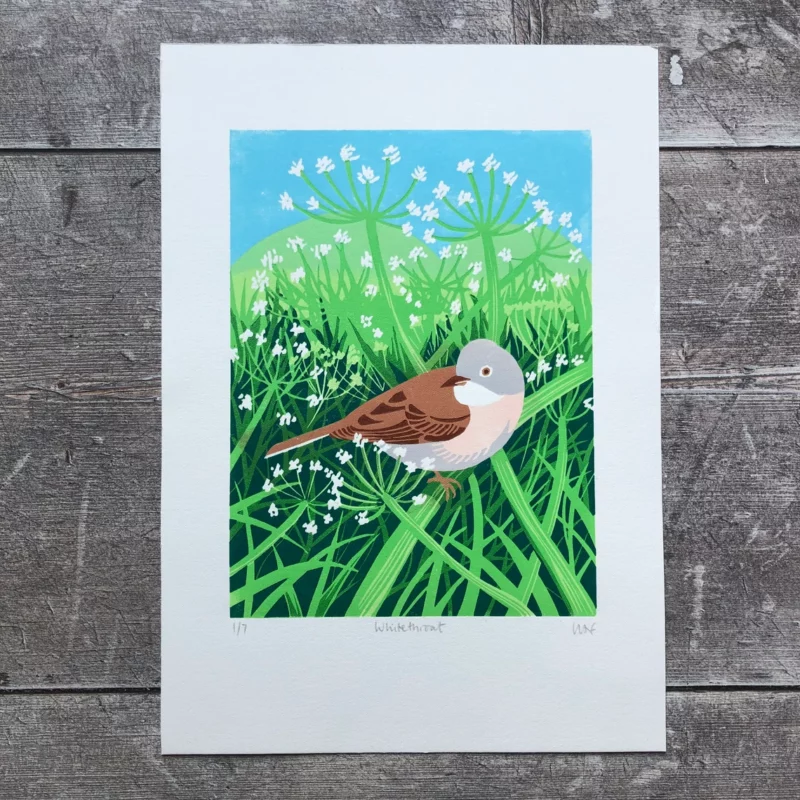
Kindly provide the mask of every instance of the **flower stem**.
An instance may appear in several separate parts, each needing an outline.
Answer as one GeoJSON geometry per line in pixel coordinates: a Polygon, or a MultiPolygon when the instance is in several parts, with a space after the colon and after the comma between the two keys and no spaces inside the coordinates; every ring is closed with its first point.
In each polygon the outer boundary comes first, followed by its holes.
{"type": "MultiPolygon", "coordinates": [[[[497,235],[507,235],[511,233],[510,231],[505,231],[505,228],[514,221],[521,212],[526,204],[527,196],[523,195],[521,202],[500,226],[500,228],[493,232],[497,235]]],[[[502,213],[502,206],[500,211],[491,224],[496,225],[498,222],[502,213]]],[[[523,223],[520,227],[514,230],[519,230],[525,227],[531,220],[527,223],[523,223]]],[[[533,219],[538,218],[542,212],[535,212],[533,219]]]]}
{"type": "Polygon", "coordinates": [[[325,201],[325,202],[339,213],[344,214],[356,210],[348,204],[345,206],[341,206],[330,198],[319,189],[315,185],[307,176],[304,171],[302,176],[305,183],[310,187],[313,192],[325,201]]]}
{"type": "Polygon", "coordinates": [[[489,338],[495,342],[499,342],[499,337],[504,324],[499,287],[499,277],[494,242],[490,233],[484,231],[481,236],[484,252],[484,259],[486,266],[488,300],[487,315],[489,338]]]}
{"type": "MultiPolygon", "coordinates": [[[[352,215],[348,216],[344,216],[340,214],[336,216],[325,216],[321,214],[315,214],[296,205],[294,209],[304,214],[311,219],[317,220],[332,224],[339,224],[353,222],[354,218],[352,215]]],[[[328,212],[332,214],[337,212],[328,212]]]]}
{"type": "Polygon", "coordinates": [[[435,221],[438,225],[445,229],[457,232],[469,233],[475,230],[471,227],[455,226],[451,224],[443,222],[442,220],[437,218],[435,221]]]}
{"type": "Polygon", "coordinates": [[[436,241],[449,242],[464,242],[479,238],[480,234],[474,231],[470,235],[446,236],[437,232],[436,237],[436,241]]]}
{"type": "Polygon", "coordinates": [[[345,168],[349,183],[352,193],[359,207],[362,211],[366,211],[366,207],[357,191],[357,187],[354,180],[352,172],[351,164],[348,160],[345,165],[345,168]]]}
{"type": "Polygon", "coordinates": [[[486,216],[487,222],[491,221],[492,217],[492,210],[494,198],[495,186],[495,171],[493,168],[489,173],[489,193],[486,216]]]}
{"type": "Polygon", "coordinates": [[[385,162],[385,167],[382,187],[377,199],[376,199],[374,208],[378,211],[380,210],[380,205],[384,197],[388,184],[388,180],[390,172],[390,162],[387,158],[385,162]]]}
{"type": "Polygon", "coordinates": [[[413,179],[411,184],[409,187],[399,200],[383,211],[381,213],[382,216],[390,213],[400,206],[408,198],[418,182],[416,179],[413,179]]]}
{"type": "Polygon", "coordinates": [[[331,176],[330,172],[326,172],[325,175],[326,179],[336,193],[341,199],[347,208],[354,212],[357,210],[346,196],[341,190],[338,185],[331,176]]]}
{"type": "Polygon", "coordinates": [[[471,218],[459,211],[457,207],[450,201],[445,197],[442,200],[443,204],[464,221],[472,227],[474,220],[474,213],[472,218],[471,218]]]}
{"type": "Polygon", "coordinates": [[[478,206],[478,217],[481,222],[484,222],[484,211],[479,189],[476,181],[472,172],[471,171],[468,175],[473,191],[476,202],[478,206]]]}
{"type": "MultiPolygon", "coordinates": [[[[504,195],[499,208],[496,215],[491,219],[492,224],[496,223],[500,218],[507,204],[510,194],[511,190],[511,186],[509,184],[506,188],[504,195]]],[[[513,215],[511,218],[513,219],[513,215]]]]}
{"type": "Polygon", "coordinates": [[[405,327],[402,323],[394,303],[394,299],[387,271],[382,257],[376,221],[370,216],[365,222],[369,246],[373,257],[374,265],[381,291],[384,295],[391,314],[397,337],[402,346],[415,374],[420,374],[425,371],[425,365],[423,360],[406,333],[405,327]]]}

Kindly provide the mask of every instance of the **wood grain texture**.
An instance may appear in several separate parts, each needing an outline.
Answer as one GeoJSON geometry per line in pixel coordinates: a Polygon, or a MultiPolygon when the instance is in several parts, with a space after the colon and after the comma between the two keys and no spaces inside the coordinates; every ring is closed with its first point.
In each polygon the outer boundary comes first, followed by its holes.
{"type": "Polygon", "coordinates": [[[750,800],[794,800],[800,793],[800,697],[799,693],[695,692],[667,695],[668,750],[662,754],[554,755],[457,754],[206,757],[160,757],[157,695],[24,695],[0,697],[0,786],[0,796],[30,800],[58,800],[168,798],[172,800],[210,800],[214,798],[305,800],[322,797],[328,800],[443,800],[456,797],[462,800],[548,800],[612,798],[616,800],[697,800],[701,798],[746,798],[750,800]]]}
{"type": "MultiPolygon", "coordinates": [[[[150,687],[158,684],[159,334],[158,158],[156,154],[0,156],[0,275],[3,311],[0,315],[0,595],[0,682],[7,687],[150,687]]],[[[800,153],[663,153],[663,274],[664,454],[668,621],[668,674],[670,685],[725,684],[797,685],[800,681],[800,549],[800,424],[797,239],[800,153]]]]}
{"type": "Polygon", "coordinates": [[[160,42],[366,42],[576,44],[647,44],[660,48],[661,137],[664,144],[746,146],[800,143],[800,25],[796,8],[780,0],[670,0],[666,2],[598,0],[398,0],[272,0],[200,2],[183,0],[146,0],[120,3],[115,0],[41,0],[33,5],[16,0],[0,5],[0,119],[0,147],[158,147],[158,50],[160,42]]]}
{"type": "Polygon", "coordinates": [[[777,0],[681,0],[620,2],[616,0],[582,0],[567,3],[550,0],[528,0],[544,31],[544,42],[556,44],[642,44],[658,46],[660,57],[660,126],[662,143],[672,145],[720,145],[724,146],[797,145],[800,141],[800,16],[794,4],[777,0]]]}
{"type": "Polygon", "coordinates": [[[510,0],[303,0],[257,0],[247,3],[231,0],[209,3],[181,0],[146,0],[136,3],[107,0],[47,0],[32,5],[4,4],[0,11],[0,85],[5,89],[0,98],[0,147],[158,147],[159,138],[159,47],[161,42],[185,43],[339,42],[501,43],[514,41],[510,0]]]}
{"type": "Polygon", "coordinates": [[[674,384],[689,376],[707,376],[710,385],[722,386],[734,373],[745,377],[735,386],[772,385],[791,382],[797,388],[800,371],[800,152],[662,152],[661,162],[662,332],[662,375],[674,384]]]}

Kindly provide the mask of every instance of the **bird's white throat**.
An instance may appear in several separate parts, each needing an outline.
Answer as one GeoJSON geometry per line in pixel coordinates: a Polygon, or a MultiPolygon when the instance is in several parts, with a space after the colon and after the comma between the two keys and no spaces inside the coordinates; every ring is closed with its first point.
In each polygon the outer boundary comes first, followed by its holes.
{"type": "Polygon", "coordinates": [[[462,385],[458,385],[454,387],[454,393],[456,400],[460,403],[469,407],[484,406],[490,405],[502,399],[502,395],[497,394],[472,380],[462,385]]]}

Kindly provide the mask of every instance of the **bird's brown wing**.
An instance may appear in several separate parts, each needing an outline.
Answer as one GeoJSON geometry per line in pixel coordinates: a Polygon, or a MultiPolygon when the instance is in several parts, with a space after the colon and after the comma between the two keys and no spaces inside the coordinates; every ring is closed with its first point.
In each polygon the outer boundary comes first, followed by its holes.
{"type": "Polygon", "coordinates": [[[372,442],[382,440],[388,444],[414,444],[447,441],[462,433],[467,427],[470,416],[469,408],[456,400],[452,384],[444,385],[457,374],[454,366],[429,371],[407,381],[365,403],[334,426],[329,435],[338,439],[352,439],[357,432],[372,442]]]}

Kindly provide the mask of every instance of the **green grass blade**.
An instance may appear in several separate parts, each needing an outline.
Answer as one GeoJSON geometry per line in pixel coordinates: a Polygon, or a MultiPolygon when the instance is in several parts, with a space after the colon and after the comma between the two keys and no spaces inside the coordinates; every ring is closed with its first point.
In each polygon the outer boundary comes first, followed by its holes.
{"type": "Polygon", "coordinates": [[[284,537],[287,532],[298,522],[304,512],[303,507],[298,507],[277,529],[245,515],[234,517],[248,526],[254,526],[270,531],[270,535],[255,549],[251,549],[248,555],[229,568],[230,577],[249,565],[284,537]]]}
{"type": "MultiPolygon", "coordinates": [[[[275,569],[268,574],[230,593],[230,605],[233,606],[262,591],[277,583],[287,580],[297,580],[308,572],[322,568],[323,564],[320,559],[316,558],[311,560],[275,569]]],[[[346,565],[333,564],[343,569],[347,569],[346,565]]]]}
{"type": "MultiPolygon", "coordinates": [[[[565,480],[568,452],[566,420],[563,416],[559,418],[558,429],[558,448],[555,468],[552,470],[553,482],[550,492],[542,526],[544,536],[551,538],[562,498],[565,480]]],[[[545,603],[551,613],[557,613],[555,605],[546,589],[538,579],[542,561],[534,550],[524,571],[519,586],[521,597],[526,601],[536,586],[540,586],[547,595],[545,603]]]]}
{"type": "Polygon", "coordinates": [[[492,457],[492,464],[496,474],[519,521],[528,534],[537,555],[553,579],[571,615],[576,616],[593,616],[596,612],[596,608],[586,590],[573,572],[555,543],[545,532],[531,509],[530,500],[520,486],[506,454],[502,449],[492,457]]]}
{"type": "MultiPolygon", "coordinates": [[[[476,575],[480,576],[480,564],[483,559],[483,543],[484,521],[481,495],[477,479],[474,474],[469,476],[468,483],[471,497],[473,514],[473,545],[471,553],[471,571],[476,575]]],[[[458,612],[459,616],[474,616],[480,591],[478,586],[473,583],[469,583],[465,591],[464,598],[458,612]]]]}
{"type": "Polygon", "coordinates": [[[371,219],[367,219],[366,224],[367,235],[374,262],[374,267],[378,280],[380,291],[384,294],[395,328],[395,333],[403,349],[403,353],[413,370],[413,374],[420,374],[425,371],[425,364],[418,351],[409,338],[406,331],[407,326],[400,318],[395,303],[395,296],[392,290],[386,267],[383,260],[376,223],[371,219]]]}
{"type": "MultiPolygon", "coordinates": [[[[246,579],[245,583],[251,583],[254,579],[254,559],[250,559],[248,564],[246,566],[246,579]]],[[[254,550],[252,531],[252,526],[249,524],[246,525],[246,533],[248,545],[248,554],[251,554],[254,550]]],[[[252,596],[245,601],[244,612],[244,617],[250,617],[252,614],[252,596]]]]}
{"type": "Polygon", "coordinates": [[[383,547],[365,576],[348,609],[346,616],[375,616],[388,596],[417,541],[415,534],[411,529],[410,520],[423,526],[428,524],[438,510],[438,503],[429,497],[428,502],[416,508],[407,516],[409,520],[403,520],[383,547]]]}
{"type": "Polygon", "coordinates": [[[519,585],[523,588],[518,590],[518,595],[523,602],[527,602],[528,598],[532,593],[542,616],[558,616],[559,612],[547,588],[539,579],[540,561],[534,552],[529,560],[513,541],[502,529],[492,523],[493,528],[510,553],[515,565],[523,577],[519,585]]]}
{"type": "Polygon", "coordinates": [[[533,615],[529,608],[515,597],[482,579],[470,573],[468,569],[458,562],[414,519],[401,507],[393,497],[387,495],[383,497],[386,505],[399,519],[407,524],[413,535],[433,553],[435,553],[453,570],[470,582],[474,582],[487,594],[505,607],[515,609],[520,615],[527,616],[533,615]]]}
{"type": "Polygon", "coordinates": [[[436,603],[442,572],[443,564],[441,559],[434,557],[434,562],[431,568],[425,595],[422,616],[433,616],[436,612],[436,603]]]}
{"type": "MultiPolygon", "coordinates": [[[[569,481],[565,481],[563,489],[564,493],[577,513],[587,530],[593,543],[595,539],[595,523],[594,516],[586,504],[581,498],[575,488],[569,481]]],[[[543,462],[546,469],[553,475],[555,475],[555,468],[545,460],[543,462]]]]}
{"type": "Polygon", "coordinates": [[[262,419],[272,399],[275,389],[275,385],[270,385],[261,403],[253,414],[252,418],[232,450],[230,458],[230,469],[233,469],[244,451],[249,441],[262,419]]]}
{"type": "Polygon", "coordinates": [[[313,617],[317,615],[317,610],[325,591],[328,578],[334,558],[335,551],[338,545],[338,540],[340,529],[340,523],[334,532],[331,546],[328,551],[328,558],[322,571],[309,604],[308,616],[313,617]]]}
{"type": "Polygon", "coordinates": [[[518,426],[533,418],[535,414],[543,410],[571,391],[592,378],[592,363],[590,359],[582,364],[569,370],[562,375],[552,380],[540,389],[527,396],[523,405],[523,409],[518,426]]]}
{"type": "Polygon", "coordinates": [[[424,579],[428,571],[434,563],[434,556],[428,556],[408,582],[406,586],[401,593],[393,609],[391,616],[395,617],[400,616],[405,616],[404,610],[412,593],[415,589],[424,579]]]}

